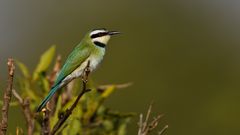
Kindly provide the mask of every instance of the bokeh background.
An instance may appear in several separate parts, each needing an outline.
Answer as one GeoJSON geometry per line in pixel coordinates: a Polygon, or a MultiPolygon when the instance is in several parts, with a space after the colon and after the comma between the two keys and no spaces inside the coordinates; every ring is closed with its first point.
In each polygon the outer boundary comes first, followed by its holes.
{"type": "MultiPolygon", "coordinates": [[[[163,125],[168,123],[169,127],[167,134],[172,135],[233,135],[240,134],[240,52],[240,1],[234,0],[175,0],[123,0],[119,1],[113,0],[64,1],[50,0],[37,1],[17,0],[6,1],[0,0],[0,87],[4,89],[7,71],[6,62],[8,57],[13,57],[25,63],[32,71],[35,67],[41,54],[53,44],[57,44],[57,53],[62,55],[65,60],[67,55],[80,40],[87,31],[96,28],[103,27],[113,30],[122,31],[122,35],[112,38],[107,48],[107,54],[101,66],[92,76],[96,84],[134,82],[134,85],[124,90],[117,91],[108,101],[106,105],[114,109],[125,112],[145,112],[150,102],[154,99],[154,113],[164,113],[163,125]]],[[[15,126],[22,126],[23,120],[20,116],[19,108],[11,108],[10,126],[13,131],[15,126]]],[[[128,135],[137,134],[137,117],[130,125],[128,135]]]]}

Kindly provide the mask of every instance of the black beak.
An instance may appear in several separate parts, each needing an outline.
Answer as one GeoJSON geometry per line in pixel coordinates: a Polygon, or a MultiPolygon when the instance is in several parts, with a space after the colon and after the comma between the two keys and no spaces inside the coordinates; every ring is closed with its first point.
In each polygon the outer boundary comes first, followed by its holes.
{"type": "Polygon", "coordinates": [[[116,35],[121,33],[117,31],[116,31],[110,31],[109,30],[108,35],[116,35]]]}

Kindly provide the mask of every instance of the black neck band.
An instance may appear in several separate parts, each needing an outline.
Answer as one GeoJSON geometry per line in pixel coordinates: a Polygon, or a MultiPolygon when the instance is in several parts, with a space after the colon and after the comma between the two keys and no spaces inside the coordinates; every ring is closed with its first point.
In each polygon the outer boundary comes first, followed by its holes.
{"type": "Polygon", "coordinates": [[[105,48],[106,45],[103,43],[96,41],[95,40],[94,44],[102,48],[105,48]]]}

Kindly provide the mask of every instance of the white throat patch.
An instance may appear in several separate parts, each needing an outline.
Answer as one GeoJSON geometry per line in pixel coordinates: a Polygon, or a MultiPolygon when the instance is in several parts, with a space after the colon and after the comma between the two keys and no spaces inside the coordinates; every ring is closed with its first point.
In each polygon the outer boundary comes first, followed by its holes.
{"type": "Polygon", "coordinates": [[[98,37],[91,40],[94,42],[98,42],[102,43],[106,45],[108,42],[110,38],[110,36],[108,35],[100,37],[98,37]]]}

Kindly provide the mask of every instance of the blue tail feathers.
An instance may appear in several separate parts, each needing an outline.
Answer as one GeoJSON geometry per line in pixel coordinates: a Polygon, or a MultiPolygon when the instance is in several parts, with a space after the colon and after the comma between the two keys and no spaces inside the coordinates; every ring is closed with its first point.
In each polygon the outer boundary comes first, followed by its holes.
{"type": "Polygon", "coordinates": [[[37,112],[40,112],[44,107],[47,103],[52,97],[57,90],[59,89],[59,85],[57,85],[52,88],[47,96],[41,103],[37,109],[37,112]]]}

